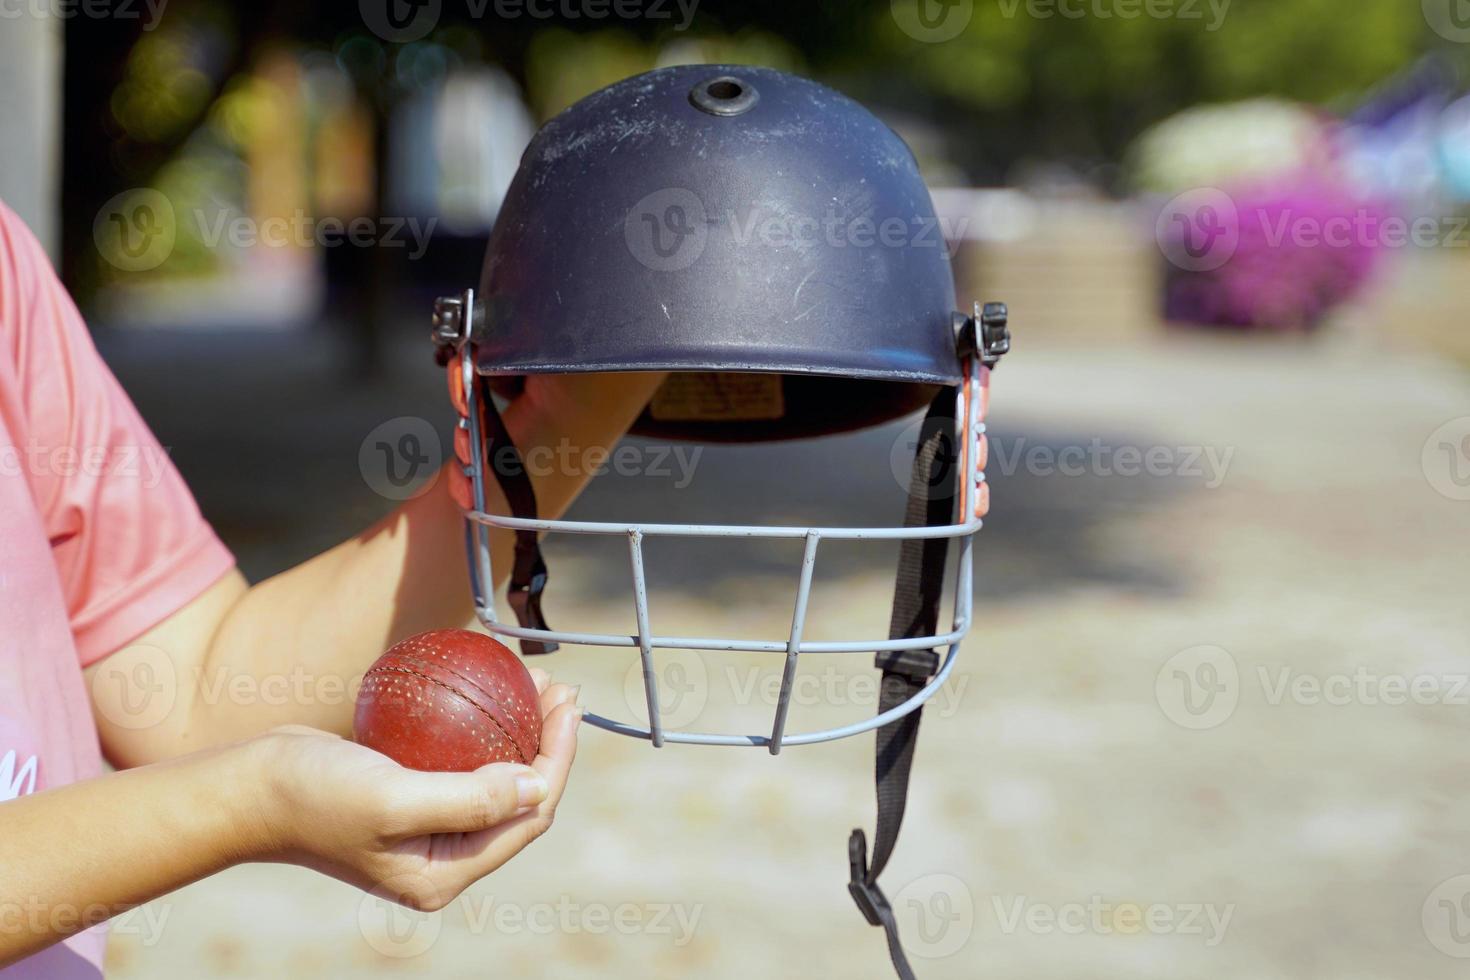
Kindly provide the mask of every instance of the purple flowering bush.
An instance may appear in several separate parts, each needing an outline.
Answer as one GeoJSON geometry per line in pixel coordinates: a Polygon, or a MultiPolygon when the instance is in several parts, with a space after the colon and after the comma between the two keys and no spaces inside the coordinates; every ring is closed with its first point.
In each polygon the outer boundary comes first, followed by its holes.
{"type": "Polygon", "coordinates": [[[1301,171],[1213,191],[1211,201],[1193,208],[1185,201],[1171,221],[1158,224],[1159,243],[1167,259],[1163,311],[1168,321],[1286,331],[1312,329],[1332,309],[1358,295],[1367,284],[1394,229],[1385,225],[1388,211],[1362,199],[1336,180],[1301,171]]]}

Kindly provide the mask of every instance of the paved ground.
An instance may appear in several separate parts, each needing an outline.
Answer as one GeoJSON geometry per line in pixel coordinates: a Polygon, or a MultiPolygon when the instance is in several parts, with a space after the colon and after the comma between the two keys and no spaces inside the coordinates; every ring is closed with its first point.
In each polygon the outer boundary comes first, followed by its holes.
{"type": "MultiPolygon", "coordinates": [[[[994,517],[979,546],[979,622],[952,686],[926,718],[905,836],[887,878],[923,978],[1433,978],[1462,976],[1470,940],[1470,765],[1466,765],[1470,663],[1465,564],[1470,502],[1453,500],[1452,458],[1427,440],[1443,423],[1470,413],[1467,376],[1426,355],[1389,349],[1349,323],[1327,338],[1273,342],[1156,335],[1119,347],[1022,341],[995,381],[994,517]],[[1155,472],[1127,476],[1136,449],[1155,472]]],[[[846,832],[872,820],[867,739],[785,753],[649,746],[591,732],[555,832],[436,919],[393,918],[349,889],[295,868],[243,867],[149,907],[162,932],[141,915],[123,923],[111,946],[111,976],[884,977],[882,935],[864,925],[844,891],[846,832]]],[[[427,369],[327,408],[320,361],[229,383],[202,415],[168,408],[205,395],[204,382],[176,371],[166,391],[137,374],[141,397],[251,571],[265,572],[354,526],[382,506],[356,475],[356,446],[368,428],[390,415],[437,412],[438,374],[427,369]],[[307,420],[286,439],[275,424],[244,435],[242,390],[272,383],[280,416],[307,420]],[[240,493],[241,472],[262,488],[240,493]]],[[[886,518],[901,506],[888,461],[891,429],[834,444],[823,451],[709,451],[689,492],[652,478],[599,485],[579,506],[584,517],[629,506],[664,515],[779,500],[782,520],[835,501],[845,519],[886,518]],[[786,500],[793,471],[839,488],[831,496],[786,500]]],[[[665,554],[653,601],[661,626],[677,631],[710,618],[755,635],[783,634],[794,555],[740,553],[712,588],[700,582],[711,554],[665,554]]],[[[681,659],[664,674],[687,698],[672,709],[700,727],[764,728],[770,707],[751,658],[681,659]]],[[[820,582],[813,628],[829,636],[885,626],[888,562],[835,553],[820,582]]],[[[592,625],[627,621],[621,555],[584,554],[555,543],[556,621],[592,625]]],[[[867,657],[811,663],[794,728],[871,712],[867,657]]],[[[628,658],[614,651],[559,654],[557,673],[582,681],[592,709],[627,715],[628,658]]],[[[155,354],[114,348],[122,368],[155,354]]]]}

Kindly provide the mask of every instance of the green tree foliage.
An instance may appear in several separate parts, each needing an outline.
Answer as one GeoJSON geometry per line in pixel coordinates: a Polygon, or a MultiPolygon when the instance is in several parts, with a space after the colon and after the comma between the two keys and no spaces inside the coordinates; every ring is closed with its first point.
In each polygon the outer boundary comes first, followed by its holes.
{"type": "Polygon", "coordinates": [[[1190,105],[1272,94],[1327,105],[1352,99],[1437,44],[1465,53],[1431,32],[1420,3],[1407,0],[993,0],[974,0],[973,15],[961,34],[943,43],[922,43],[904,32],[886,5],[871,14],[873,49],[868,55],[913,86],[909,98],[974,129],[973,147],[985,132],[990,143],[979,150],[992,168],[1035,157],[1116,162],[1131,139],[1148,125],[1190,105]]]}

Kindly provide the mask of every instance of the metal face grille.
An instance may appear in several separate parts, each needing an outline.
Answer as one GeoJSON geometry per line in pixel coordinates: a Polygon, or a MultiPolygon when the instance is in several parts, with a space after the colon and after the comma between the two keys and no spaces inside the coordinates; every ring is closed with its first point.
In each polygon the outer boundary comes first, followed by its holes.
{"type": "Polygon", "coordinates": [[[667,742],[718,745],[765,746],[774,755],[784,746],[829,741],[869,731],[915,710],[938,691],[954,668],[961,640],[972,625],[973,537],[983,524],[974,511],[984,471],[978,466],[982,433],[980,369],[973,359],[966,362],[955,435],[961,450],[959,523],[927,527],[831,527],[591,522],[517,518],[486,513],[486,475],[476,407],[473,362],[467,344],[459,356],[469,411],[461,423],[470,429],[471,462],[466,473],[471,477],[475,509],[465,513],[470,574],[477,616],[489,632],[497,636],[639,650],[649,722],[646,728],[588,712],[583,720],[607,731],[649,740],[656,747],[667,742]],[[789,633],[784,639],[759,640],[664,635],[655,631],[650,616],[643,547],[649,537],[803,539],[804,545],[789,633]],[[897,639],[883,637],[821,642],[803,639],[811,586],[822,540],[916,540],[933,538],[958,539],[958,556],[952,622],[946,633],[897,639]],[[621,536],[627,541],[632,601],[637,634],[607,634],[528,628],[499,620],[494,604],[489,528],[560,533],[621,536]],[[783,656],[782,681],[771,728],[762,734],[730,734],[666,730],[661,723],[655,649],[770,653],[783,656]],[[938,672],[917,694],[889,711],[843,726],[795,734],[785,732],[788,710],[799,657],[804,653],[866,653],[947,647],[938,672]]]}

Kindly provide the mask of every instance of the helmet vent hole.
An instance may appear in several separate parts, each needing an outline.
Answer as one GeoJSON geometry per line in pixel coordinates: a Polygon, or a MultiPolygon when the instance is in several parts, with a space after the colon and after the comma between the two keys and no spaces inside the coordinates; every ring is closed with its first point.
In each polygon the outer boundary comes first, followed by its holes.
{"type": "Polygon", "coordinates": [[[740,83],[732,79],[721,79],[710,83],[706,89],[711,98],[724,101],[734,99],[740,96],[744,90],[740,83]]]}
{"type": "Polygon", "coordinates": [[[744,80],[733,76],[721,76],[700,82],[690,91],[690,101],[697,108],[713,115],[726,116],[738,115],[750,109],[758,101],[758,94],[754,87],[744,80]]]}

